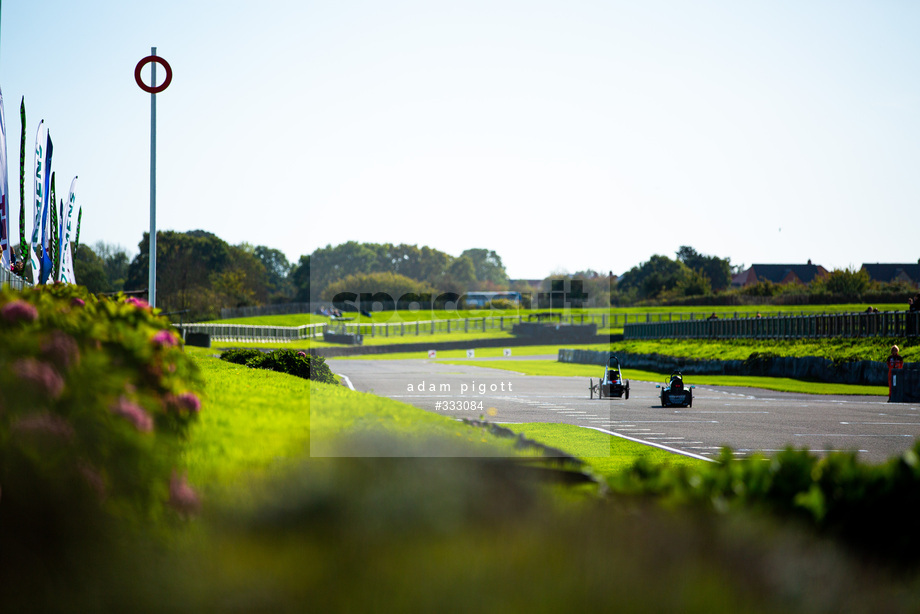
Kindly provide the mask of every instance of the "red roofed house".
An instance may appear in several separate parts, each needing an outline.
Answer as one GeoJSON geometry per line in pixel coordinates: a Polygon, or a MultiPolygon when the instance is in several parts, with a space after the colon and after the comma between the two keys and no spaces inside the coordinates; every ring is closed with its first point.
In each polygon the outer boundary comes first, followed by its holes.
{"type": "Polygon", "coordinates": [[[866,271],[872,280],[884,283],[897,282],[904,282],[916,287],[920,285],[920,260],[916,263],[899,264],[885,263],[864,263],[861,268],[866,271]]]}
{"type": "Polygon", "coordinates": [[[806,264],[755,264],[746,270],[732,277],[732,287],[744,287],[765,281],[769,281],[775,284],[787,284],[791,283],[802,284],[807,284],[817,277],[827,276],[829,272],[821,265],[813,265],[810,259],[806,264]]]}

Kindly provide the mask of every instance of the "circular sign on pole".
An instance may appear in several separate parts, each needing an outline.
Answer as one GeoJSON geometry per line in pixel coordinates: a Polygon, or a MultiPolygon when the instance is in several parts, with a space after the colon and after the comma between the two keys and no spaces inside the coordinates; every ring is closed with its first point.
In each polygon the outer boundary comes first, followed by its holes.
{"type": "Polygon", "coordinates": [[[150,55],[140,60],[136,66],[134,73],[136,82],[140,88],[146,92],[153,94],[161,92],[167,88],[171,82],[172,78],[172,71],[168,62],[160,56],[150,55]],[[144,83],[141,77],[141,71],[144,66],[150,62],[154,62],[162,65],[165,70],[166,75],[162,83],[158,86],[150,86],[144,83]]]}

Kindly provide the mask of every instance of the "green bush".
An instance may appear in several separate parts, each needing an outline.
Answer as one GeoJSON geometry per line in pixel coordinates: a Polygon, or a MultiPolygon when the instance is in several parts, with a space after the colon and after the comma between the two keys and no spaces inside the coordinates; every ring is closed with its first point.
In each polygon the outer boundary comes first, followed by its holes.
{"type": "Polygon", "coordinates": [[[737,460],[728,448],[724,449],[718,463],[699,465],[653,465],[640,461],[612,481],[614,490],[623,493],[657,496],[669,506],[684,505],[699,506],[719,512],[740,509],[760,510],[783,517],[797,519],[825,534],[838,538],[861,553],[877,560],[900,565],[917,565],[916,555],[920,548],[920,528],[913,517],[920,506],[920,441],[911,450],[880,465],[860,464],[856,453],[834,452],[820,458],[806,450],[787,449],[769,459],[759,454],[737,460]]]}
{"type": "Polygon", "coordinates": [[[220,358],[222,360],[236,364],[244,365],[251,359],[263,353],[259,350],[254,348],[244,348],[242,349],[229,349],[221,353],[220,358]]]}
{"type": "Polygon", "coordinates": [[[180,445],[199,412],[200,377],[196,367],[182,351],[181,342],[168,320],[155,314],[147,304],[132,298],[100,299],[78,286],[56,285],[16,292],[0,291],[0,443],[0,538],[7,561],[19,551],[37,551],[36,544],[63,549],[82,539],[92,539],[93,529],[108,526],[113,517],[145,521],[162,517],[172,507],[185,513],[197,505],[197,496],[175,472],[180,445]]]}
{"type": "Polygon", "coordinates": [[[267,353],[251,349],[236,349],[224,351],[219,358],[223,360],[237,364],[243,364],[251,368],[265,369],[297,376],[323,383],[336,383],[336,379],[322,357],[310,355],[303,351],[287,350],[276,350],[267,353]]]}

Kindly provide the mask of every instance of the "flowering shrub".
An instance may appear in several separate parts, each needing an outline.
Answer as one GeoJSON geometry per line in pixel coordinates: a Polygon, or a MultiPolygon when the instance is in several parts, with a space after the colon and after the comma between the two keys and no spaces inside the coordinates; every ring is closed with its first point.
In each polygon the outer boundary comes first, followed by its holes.
{"type": "Polygon", "coordinates": [[[100,520],[114,515],[141,518],[158,517],[171,506],[184,515],[197,506],[197,496],[184,480],[177,482],[174,471],[181,443],[200,411],[201,379],[168,321],[139,299],[97,298],[78,286],[60,285],[0,293],[0,544],[16,540],[25,545],[38,537],[63,544],[100,520]]]}
{"type": "Polygon", "coordinates": [[[223,360],[237,364],[242,364],[249,367],[277,371],[324,383],[336,383],[335,377],[330,370],[323,357],[310,355],[303,351],[298,351],[283,349],[265,353],[253,348],[224,351],[219,358],[223,360]]]}

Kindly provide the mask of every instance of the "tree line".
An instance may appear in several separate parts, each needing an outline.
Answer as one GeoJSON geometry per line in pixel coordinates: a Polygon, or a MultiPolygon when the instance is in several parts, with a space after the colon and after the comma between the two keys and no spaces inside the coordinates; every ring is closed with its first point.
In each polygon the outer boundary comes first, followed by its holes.
{"type": "MultiPolygon", "coordinates": [[[[461,294],[472,291],[517,291],[524,294],[527,307],[529,298],[577,280],[577,290],[590,299],[585,305],[650,305],[833,302],[848,301],[899,302],[916,292],[906,284],[880,284],[869,279],[865,271],[837,270],[806,285],[763,282],[744,288],[731,288],[731,278],[744,267],[732,265],[730,259],[700,253],[690,246],[681,246],[673,257],[657,254],[619,276],[590,270],[546,276],[536,289],[523,280],[510,280],[498,252],[483,248],[469,248],[456,257],[428,246],[349,242],[317,249],[292,264],[279,249],[248,244],[231,245],[208,231],[195,230],[186,232],[159,231],[157,237],[157,306],[169,313],[183,312],[191,319],[218,318],[221,308],[292,302],[330,302],[339,293],[383,292],[395,298],[408,294],[461,294]]],[[[146,291],[148,279],[148,234],[138,243],[139,253],[132,259],[122,247],[99,242],[92,246],[78,245],[74,258],[77,281],[94,293],[146,291]]]]}
{"type": "MultiPolygon", "coordinates": [[[[509,279],[500,256],[493,250],[478,248],[467,249],[457,257],[427,246],[362,243],[351,241],[337,246],[327,245],[291,264],[281,250],[245,243],[233,246],[208,231],[195,230],[187,232],[157,231],[157,306],[167,313],[186,313],[190,319],[218,318],[221,308],[291,302],[331,301],[341,291],[384,292],[397,297],[407,292],[424,293],[463,293],[473,290],[508,290],[515,286],[509,279]]],[[[95,293],[146,291],[148,283],[149,234],[145,233],[138,246],[139,253],[131,260],[124,248],[100,242],[92,246],[79,245],[75,256],[75,272],[79,283],[95,293]]]]}

